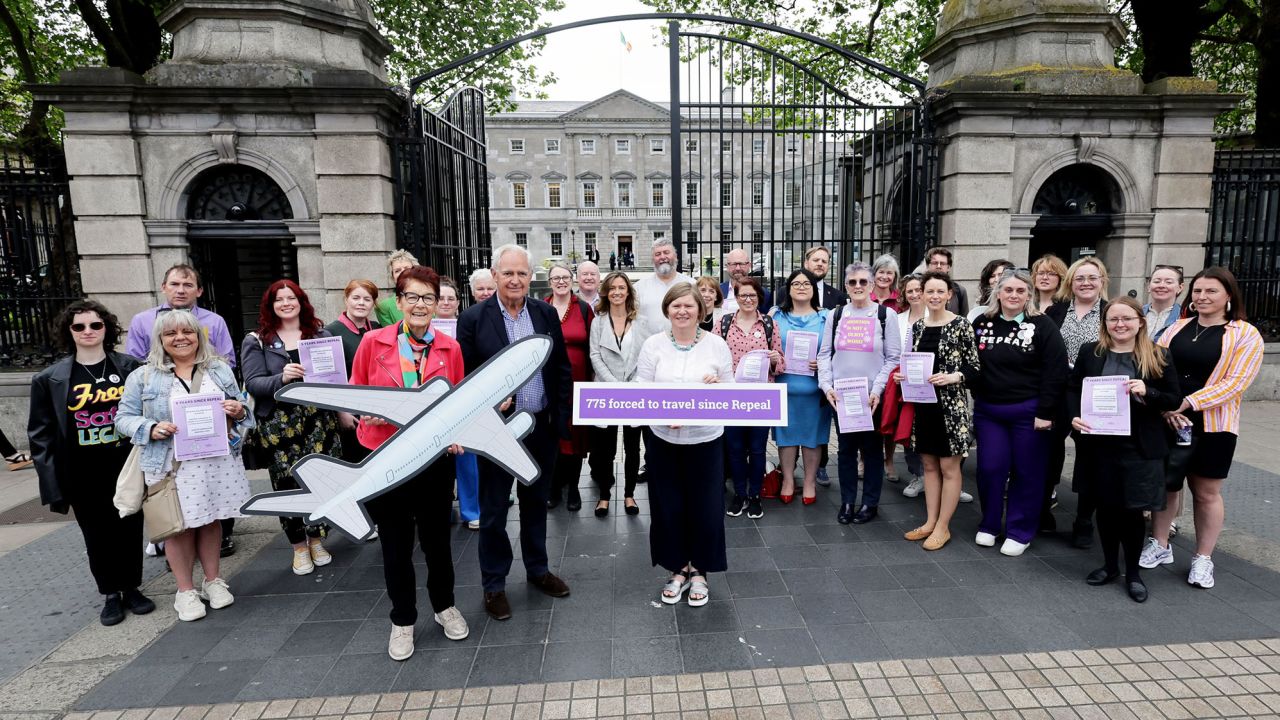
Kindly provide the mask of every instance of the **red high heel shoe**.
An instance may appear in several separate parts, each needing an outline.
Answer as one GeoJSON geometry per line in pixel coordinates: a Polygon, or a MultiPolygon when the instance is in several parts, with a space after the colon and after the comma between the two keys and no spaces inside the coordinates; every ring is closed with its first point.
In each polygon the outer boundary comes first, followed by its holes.
{"type": "Polygon", "coordinates": [[[783,494],[779,493],[778,498],[783,504],[789,504],[793,501],[794,497],[794,493],[790,494],[783,494]]]}
{"type": "Polygon", "coordinates": [[[804,506],[812,505],[816,503],[816,495],[814,496],[802,496],[802,502],[804,506]]]}

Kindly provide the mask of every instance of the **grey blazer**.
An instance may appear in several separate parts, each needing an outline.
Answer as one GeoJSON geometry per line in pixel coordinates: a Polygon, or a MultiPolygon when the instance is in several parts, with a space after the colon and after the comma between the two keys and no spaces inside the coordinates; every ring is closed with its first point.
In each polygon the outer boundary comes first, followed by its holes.
{"type": "Polygon", "coordinates": [[[639,317],[632,321],[631,325],[624,337],[620,349],[613,333],[613,323],[607,315],[598,315],[590,328],[589,353],[595,376],[595,380],[601,382],[629,382],[633,380],[637,371],[639,353],[644,343],[652,333],[648,331],[645,321],[639,317]]]}

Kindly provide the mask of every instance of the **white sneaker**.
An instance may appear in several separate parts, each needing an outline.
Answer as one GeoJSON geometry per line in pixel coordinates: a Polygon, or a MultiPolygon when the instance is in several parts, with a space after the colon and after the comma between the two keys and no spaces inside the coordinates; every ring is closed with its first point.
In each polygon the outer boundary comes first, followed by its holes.
{"type": "Polygon", "coordinates": [[[229,591],[227,583],[221,577],[210,580],[205,580],[199,593],[200,598],[209,601],[209,607],[213,609],[222,609],[234,603],[234,597],[229,591]]]}
{"type": "Polygon", "coordinates": [[[407,660],[414,652],[414,626],[398,626],[393,624],[389,640],[388,651],[389,655],[393,660],[400,661],[407,660]]]}
{"type": "Polygon", "coordinates": [[[180,621],[191,622],[205,617],[207,611],[201,600],[199,591],[194,589],[186,591],[178,591],[175,596],[174,608],[178,615],[180,621]]]}
{"type": "Polygon", "coordinates": [[[377,540],[379,536],[378,529],[376,525],[375,525],[372,531],[366,540],[366,542],[372,542],[377,540]]]}
{"type": "Polygon", "coordinates": [[[434,615],[435,622],[443,628],[445,636],[451,640],[459,641],[467,638],[469,634],[469,629],[464,617],[456,607],[450,607],[434,615]]]}
{"type": "Polygon", "coordinates": [[[309,548],[293,549],[292,570],[295,575],[306,575],[311,573],[315,570],[315,565],[312,559],[309,548]]]}
{"type": "Polygon", "coordinates": [[[330,564],[333,559],[332,555],[324,548],[322,539],[318,538],[311,538],[308,543],[309,550],[314,566],[324,566],[330,564]]]}
{"type": "Polygon", "coordinates": [[[1000,550],[1002,555],[1013,557],[1019,557],[1029,547],[1029,543],[1021,543],[1007,537],[1000,550]]]}
{"type": "Polygon", "coordinates": [[[912,498],[918,497],[924,489],[924,481],[922,476],[913,476],[912,480],[904,487],[902,493],[905,497],[912,498]]]}
{"type": "Polygon", "coordinates": [[[1214,587],[1214,564],[1210,557],[1198,554],[1193,557],[1191,568],[1188,577],[1188,583],[1192,585],[1207,589],[1214,587]]]}
{"type": "Polygon", "coordinates": [[[1173,563],[1174,559],[1171,545],[1167,547],[1161,547],[1158,541],[1153,537],[1149,537],[1147,543],[1144,547],[1140,555],[1139,564],[1141,568],[1151,569],[1161,565],[1173,563]]]}
{"type": "Polygon", "coordinates": [[[984,532],[978,532],[975,537],[975,542],[978,546],[985,547],[994,547],[996,540],[996,536],[992,534],[984,532]]]}
{"type": "Polygon", "coordinates": [[[468,522],[467,525],[468,529],[474,531],[478,531],[480,528],[480,521],[477,519],[468,522]]]}
{"type": "Polygon", "coordinates": [[[959,498],[959,503],[973,503],[974,498],[969,492],[961,491],[959,498]]]}

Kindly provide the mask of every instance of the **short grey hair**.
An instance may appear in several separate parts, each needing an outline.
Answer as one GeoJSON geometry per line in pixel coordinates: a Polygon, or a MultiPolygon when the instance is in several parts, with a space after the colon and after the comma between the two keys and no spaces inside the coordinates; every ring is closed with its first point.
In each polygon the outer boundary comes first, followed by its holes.
{"type": "Polygon", "coordinates": [[[516,244],[505,244],[493,250],[492,265],[495,269],[504,255],[513,252],[521,253],[532,270],[532,258],[530,253],[526,248],[516,244]]]}
{"type": "Polygon", "coordinates": [[[895,275],[895,282],[901,274],[899,263],[893,255],[887,253],[877,257],[871,267],[873,275],[881,269],[891,269],[895,275]]]}
{"type": "Polygon", "coordinates": [[[575,276],[573,268],[567,263],[561,261],[557,261],[550,264],[547,269],[549,278],[551,271],[555,269],[562,269],[568,272],[571,281],[575,276]]]}
{"type": "Polygon", "coordinates": [[[866,272],[868,275],[875,276],[871,266],[861,261],[856,261],[845,267],[844,278],[847,281],[853,273],[866,272]]]}
{"type": "Polygon", "coordinates": [[[491,270],[486,268],[481,268],[474,271],[470,274],[468,282],[471,289],[474,290],[478,282],[487,280],[490,282],[494,282],[491,270]]]}
{"type": "Polygon", "coordinates": [[[397,262],[408,262],[415,266],[420,264],[416,257],[408,251],[404,249],[399,249],[388,255],[387,264],[389,273],[397,262]]]}
{"type": "Polygon", "coordinates": [[[1036,302],[1031,301],[1035,294],[1034,285],[1030,271],[1024,268],[1018,268],[1006,267],[992,289],[986,311],[982,314],[989,318],[994,317],[1000,313],[999,293],[1003,286],[1012,280],[1022,281],[1028,287],[1028,301],[1023,311],[1026,317],[1031,317],[1042,314],[1036,302]]]}
{"type": "MultiPolygon", "coordinates": [[[[156,369],[171,372],[174,364],[163,347],[162,336],[166,331],[183,328],[193,331],[197,338],[197,349],[194,362],[198,366],[207,366],[212,360],[221,360],[220,356],[215,352],[205,330],[192,311],[179,309],[157,314],[151,330],[151,343],[145,363],[156,369]]],[[[197,388],[192,392],[198,392],[197,388]]]]}
{"type": "Polygon", "coordinates": [[[674,243],[670,238],[663,236],[665,237],[656,238],[652,244],[651,249],[656,249],[663,246],[670,246],[674,248],[674,243]]]}

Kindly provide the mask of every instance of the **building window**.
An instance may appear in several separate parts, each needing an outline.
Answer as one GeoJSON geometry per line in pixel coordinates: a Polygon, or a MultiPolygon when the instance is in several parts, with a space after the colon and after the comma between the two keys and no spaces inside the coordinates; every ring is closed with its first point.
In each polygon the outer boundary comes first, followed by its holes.
{"type": "Polygon", "coordinates": [[[561,183],[557,182],[550,182],[546,184],[547,196],[547,208],[558,208],[562,207],[561,183]]]}
{"type": "Polygon", "coordinates": [[[698,231],[694,230],[692,231],[686,231],[686,254],[692,255],[696,254],[699,235],[698,231]]]}
{"type": "Polygon", "coordinates": [[[514,182],[512,185],[512,206],[515,208],[527,208],[527,183],[523,182],[514,182]]]}
{"type": "Polygon", "coordinates": [[[559,256],[563,255],[563,232],[549,232],[550,242],[550,252],[552,256],[559,256]]]}
{"type": "Polygon", "coordinates": [[[595,139],[579,139],[579,152],[584,155],[594,155],[596,151],[595,139]]]}
{"type": "Polygon", "coordinates": [[[722,138],[720,142],[720,149],[722,153],[731,153],[733,150],[733,140],[730,138],[726,139],[722,138]]]}
{"type": "Polygon", "coordinates": [[[784,207],[793,207],[801,204],[801,189],[797,184],[792,181],[786,181],[784,185],[784,207]]]}
{"type": "Polygon", "coordinates": [[[544,140],[544,145],[546,154],[560,154],[561,150],[560,139],[549,138],[544,140]]]}
{"type": "Polygon", "coordinates": [[[720,181],[720,192],[719,197],[720,207],[725,208],[733,206],[733,185],[732,181],[720,181]]]}
{"type": "Polygon", "coordinates": [[[764,250],[764,231],[756,230],[752,232],[752,244],[751,251],[753,254],[762,255],[764,250]]]}
{"type": "Polygon", "coordinates": [[[783,241],[786,243],[791,243],[794,238],[794,231],[790,230],[783,230],[783,241]]]}
{"type": "Polygon", "coordinates": [[[649,154],[665,154],[666,150],[666,138],[651,138],[649,141],[649,154]]]}
{"type": "Polygon", "coordinates": [[[523,248],[528,248],[528,234],[524,232],[515,232],[515,243],[519,246],[523,248]]]}
{"type": "Polygon", "coordinates": [[[594,182],[583,182],[581,186],[581,204],[583,208],[594,208],[598,207],[597,200],[597,184],[594,182]]]}
{"type": "Polygon", "coordinates": [[[764,207],[765,192],[764,188],[765,184],[763,180],[752,181],[752,207],[764,207]]]}
{"type": "Polygon", "coordinates": [[[509,150],[510,154],[524,154],[525,150],[525,141],[522,139],[509,139],[509,150]]]}
{"type": "Polygon", "coordinates": [[[732,243],[732,232],[728,231],[721,231],[720,236],[720,253],[722,256],[727,254],[730,252],[732,243]]]}
{"type": "Polygon", "coordinates": [[[659,240],[664,239],[666,235],[666,231],[654,231],[653,236],[655,242],[659,240]]]}
{"type": "Polygon", "coordinates": [[[594,250],[597,246],[597,233],[594,231],[584,232],[584,251],[589,252],[594,250]]]}
{"type": "Polygon", "coordinates": [[[618,154],[631,154],[631,139],[615,139],[615,152],[618,154]]]}
{"type": "Polygon", "coordinates": [[[615,207],[622,208],[628,208],[632,207],[632,183],[628,181],[626,182],[616,182],[614,187],[615,191],[615,207]]]}
{"type": "Polygon", "coordinates": [[[700,206],[700,183],[696,182],[685,182],[685,207],[695,208],[700,206]]]}
{"type": "Polygon", "coordinates": [[[753,154],[764,154],[765,150],[765,140],[762,138],[752,138],[752,150],[753,154]]]}
{"type": "Polygon", "coordinates": [[[662,208],[666,207],[666,182],[652,182],[650,185],[650,207],[655,208],[662,208]]]}
{"type": "Polygon", "coordinates": [[[699,154],[699,140],[691,138],[685,140],[685,151],[690,154],[699,154]]]}

